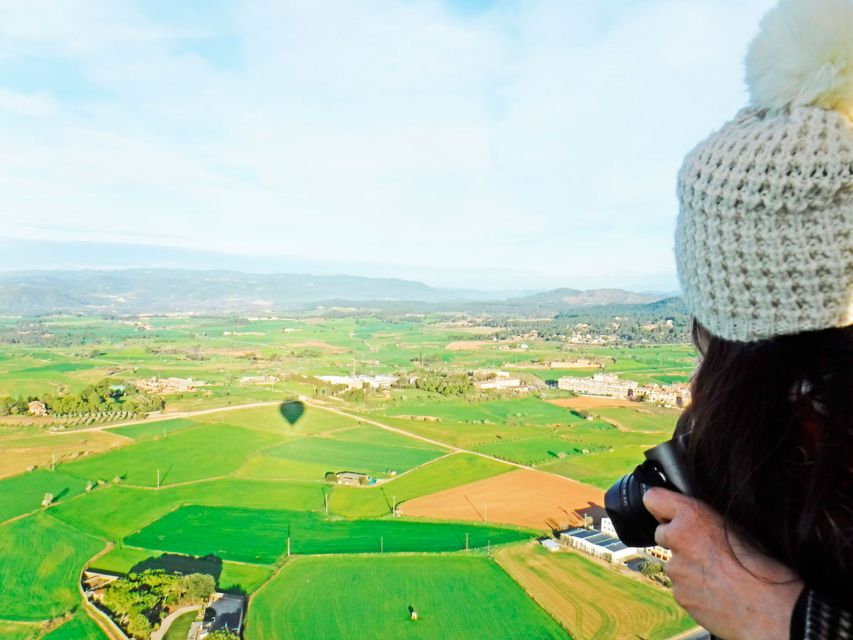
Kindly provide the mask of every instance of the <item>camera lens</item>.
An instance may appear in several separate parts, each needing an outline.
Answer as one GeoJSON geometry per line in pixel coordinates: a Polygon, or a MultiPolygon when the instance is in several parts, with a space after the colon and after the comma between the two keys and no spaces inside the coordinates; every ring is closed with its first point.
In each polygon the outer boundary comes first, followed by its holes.
{"type": "Polygon", "coordinates": [[[646,547],[655,545],[654,533],[659,523],[645,507],[642,499],[644,493],[652,486],[640,481],[633,472],[619,479],[605,494],[605,508],[620,539],[626,545],[636,547],[646,547]]]}

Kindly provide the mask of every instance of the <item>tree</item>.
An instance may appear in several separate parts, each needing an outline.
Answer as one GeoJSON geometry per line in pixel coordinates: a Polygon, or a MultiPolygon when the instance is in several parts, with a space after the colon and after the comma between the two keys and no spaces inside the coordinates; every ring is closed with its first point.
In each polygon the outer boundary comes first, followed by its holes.
{"type": "Polygon", "coordinates": [[[184,576],[181,581],[181,588],[186,597],[193,601],[199,601],[207,598],[215,591],[215,583],[214,579],[211,575],[199,573],[195,573],[184,576]]]}
{"type": "Polygon", "coordinates": [[[126,627],[128,633],[135,638],[145,639],[150,637],[152,629],[151,623],[147,617],[140,613],[133,613],[128,616],[126,627]]]}
{"type": "Polygon", "coordinates": [[[212,632],[206,636],[207,640],[239,640],[239,636],[234,632],[229,630],[224,629],[220,629],[212,632]]]}
{"type": "Polygon", "coordinates": [[[326,482],[332,483],[336,483],[337,481],[337,476],[338,475],[333,472],[326,472],[324,477],[326,482]]]}

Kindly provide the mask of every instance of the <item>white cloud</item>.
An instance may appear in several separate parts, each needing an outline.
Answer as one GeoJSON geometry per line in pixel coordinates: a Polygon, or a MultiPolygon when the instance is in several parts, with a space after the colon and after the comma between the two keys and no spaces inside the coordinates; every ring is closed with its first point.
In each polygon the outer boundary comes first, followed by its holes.
{"type": "Polygon", "coordinates": [[[675,214],[674,175],[685,151],[744,104],[740,60],[768,0],[651,0],[644,2],[566,2],[555,0],[503,5],[478,16],[459,16],[437,0],[404,2],[246,2],[235,6],[224,30],[153,18],[132,3],[20,2],[0,13],[0,63],[50,56],[79,70],[80,80],[97,89],[93,96],[73,99],[49,95],[50,85],[30,94],[0,82],[0,217],[9,233],[79,239],[117,239],[244,252],[271,253],[354,265],[352,269],[400,271],[440,284],[495,286],[588,286],[674,282],[670,235],[675,214]],[[219,66],[190,45],[220,36],[238,40],[240,54],[234,64],[219,66]],[[515,283],[506,281],[507,270],[518,273],[515,283]]]}

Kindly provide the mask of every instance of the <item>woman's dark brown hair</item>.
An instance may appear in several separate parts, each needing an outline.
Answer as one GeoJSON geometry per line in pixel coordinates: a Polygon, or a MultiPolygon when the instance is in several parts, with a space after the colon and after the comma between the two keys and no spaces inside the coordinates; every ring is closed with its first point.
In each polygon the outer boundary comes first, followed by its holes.
{"type": "Polygon", "coordinates": [[[810,587],[853,600],[853,327],[803,333],[752,343],[731,342],[715,337],[694,322],[693,340],[700,352],[700,363],[691,382],[692,402],[679,422],[678,432],[689,431],[687,461],[698,497],[722,514],[731,529],[748,538],[755,546],[795,570],[810,587]]]}

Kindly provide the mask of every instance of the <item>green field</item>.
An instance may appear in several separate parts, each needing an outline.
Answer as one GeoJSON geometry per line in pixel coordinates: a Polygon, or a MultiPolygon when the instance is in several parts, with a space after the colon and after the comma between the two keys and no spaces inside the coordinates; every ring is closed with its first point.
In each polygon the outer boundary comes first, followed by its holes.
{"type": "Polygon", "coordinates": [[[304,463],[322,461],[322,466],[325,471],[350,471],[366,473],[376,476],[387,476],[391,471],[402,472],[427,462],[443,454],[443,451],[418,447],[405,447],[374,443],[362,443],[349,441],[343,438],[303,438],[280,444],[265,451],[266,456],[304,463]]]}
{"type": "Polygon", "coordinates": [[[165,553],[158,553],[130,547],[117,547],[92,563],[91,568],[116,573],[138,572],[147,569],[161,569],[165,571],[185,574],[194,573],[202,573],[210,575],[216,580],[218,590],[227,592],[248,594],[253,592],[271,576],[272,568],[263,565],[229,562],[213,557],[197,557],[165,553]]]}
{"type": "Polygon", "coordinates": [[[247,639],[275,638],[279,640],[310,638],[489,638],[493,640],[568,638],[568,634],[518,587],[496,564],[486,557],[453,556],[299,558],[292,561],[254,598],[248,614],[245,635],[247,639]],[[418,621],[410,620],[409,607],[417,611],[418,621]]]}
{"type": "Polygon", "coordinates": [[[198,426],[200,422],[181,418],[176,419],[160,420],[153,422],[136,424],[114,428],[113,432],[138,440],[154,437],[166,437],[171,433],[198,426]]]}
{"type": "Polygon", "coordinates": [[[334,486],[331,493],[330,509],[333,513],[348,517],[376,517],[390,514],[395,500],[398,505],[404,501],[489,477],[512,470],[510,466],[496,461],[469,454],[455,454],[437,460],[382,485],[371,487],[334,486]]]}
{"type": "MultiPolygon", "coordinates": [[[[38,624],[26,623],[13,621],[0,620],[0,637],[4,640],[31,640],[38,637],[43,625],[38,624]]],[[[91,636],[94,638],[99,636],[91,636]]]]}
{"type": "Polygon", "coordinates": [[[508,400],[499,400],[479,402],[454,401],[425,403],[421,402],[403,402],[393,405],[386,413],[390,416],[412,415],[417,416],[430,416],[445,420],[460,422],[484,422],[496,424],[523,425],[551,425],[566,424],[581,420],[568,410],[543,401],[534,397],[528,397],[508,400]]]}
{"type": "MultiPolygon", "coordinates": [[[[79,390],[108,376],[126,379],[178,376],[207,381],[198,391],[165,395],[166,409],[154,420],[109,427],[110,417],[39,418],[26,415],[0,416],[0,478],[0,637],[66,639],[101,638],[102,634],[80,608],[79,571],[111,541],[115,546],[93,563],[95,568],[120,573],[151,568],[213,575],[220,590],[252,595],[245,637],[448,637],[569,637],[482,549],[487,546],[495,557],[533,534],[506,526],[393,518],[392,505],[508,472],[512,465],[482,456],[490,455],[574,478],[604,488],[642,460],[642,451],[666,438],[679,412],[647,406],[594,409],[594,421],[548,401],[570,396],[543,384],[564,372],[546,367],[553,360],[594,359],[607,370],[641,382],[682,380],[689,374],[695,355],[688,345],[577,347],[558,340],[527,340],[530,349],[518,350],[514,341],[483,342],[474,350],[447,348],[450,342],[481,339],[501,330],[477,325],[482,319],[437,316],[383,318],[371,317],[301,317],[261,320],[233,317],[147,317],[145,331],[124,320],[63,316],[36,319],[53,337],[48,345],[17,343],[20,319],[0,318],[0,331],[16,337],[0,347],[0,395],[25,396],[79,390]],[[320,382],[315,375],[351,373],[408,375],[443,370],[457,375],[480,368],[507,368],[536,388],[527,396],[470,390],[463,396],[446,396],[405,384],[391,390],[348,394],[320,382]],[[358,471],[380,480],[375,486],[357,487],[326,483],[327,471],[358,471]],[[281,403],[304,395],[304,411],[293,424],[282,414],[281,403]],[[247,375],[276,375],[275,384],[253,385],[240,382],[247,375]],[[434,444],[369,424],[370,420],[432,440],[434,444]],[[55,497],[47,510],[39,506],[46,492],[55,497]],[[409,621],[408,606],[416,606],[421,620],[409,621]],[[285,561],[288,535],[293,556],[285,561]]],[[[614,572],[579,562],[569,568],[577,585],[608,580],[614,572]]],[[[658,638],[674,629],[670,618],[649,618],[642,636],[658,638]]],[[[594,628],[598,609],[584,600],[585,628],[594,628]]],[[[635,614],[612,604],[613,620],[635,614]]],[[[660,590],[661,608],[674,607],[671,596],[660,590]]],[[[612,621],[601,623],[598,637],[605,638],[612,621]]],[[[541,556],[556,567],[556,555],[541,556]]]]}
{"type": "Polygon", "coordinates": [[[78,581],[80,572],[88,559],[106,546],[103,541],[75,529],[43,513],[0,526],[0,615],[9,620],[46,620],[58,615],[79,603],[78,581]]]}
{"type": "Polygon", "coordinates": [[[114,540],[118,540],[182,505],[191,504],[214,506],[238,506],[251,508],[310,509],[322,509],[324,505],[324,495],[329,489],[322,483],[304,484],[235,479],[219,479],[193,484],[167,488],[158,491],[120,486],[99,489],[82,499],[68,502],[50,510],[55,517],[76,527],[114,540]]]}
{"type": "Polygon", "coordinates": [[[0,523],[17,516],[39,509],[46,493],[53,493],[54,503],[66,500],[85,491],[86,482],[76,477],[58,471],[36,470],[31,472],[5,479],[0,480],[0,523]]]}
{"type": "Polygon", "coordinates": [[[83,611],[78,611],[71,619],[47,634],[43,636],[44,640],[91,640],[95,639],[106,638],[106,636],[97,624],[83,611]]]}
{"type": "Polygon", "coordinates": [[[288,536],[293,554],[373,553],[384,552],[443,552],[471,548],[491,546],[529,538],[531,533],[509,528],[452,523],[439,523],[390,519],[366,520],[351,520],[329,519],[315,512],[187,506],[172,512],[125,540],[128,546],[200,556],[211,554],[225,560],[264,564],[273,563],[286,552],[288,536]]]}
{"type": "Polygon", "coordinates": [[[226,475],[236,470],[250,454],[264,447],[275,444],[278,440],[274,435],[226,425],[213,424],[178,432],[161,439],[144,441],[112,451],[62,465],[62,471],[81,478],[94,480],[101,479],[109,481],[118,475],[125,484],[153,487],[157,485],[157,475],[159,469],[161,486],[226,475]]]}
{"type": "Polygon", "coordinates": [[[626,407],[601,407],[590,412],[609,420],[634,431],[651,431],[667,433],[673,433],[680,411],[672,409],[666,409],[654,407],[640,407],[636,408],[626,407]]]}

